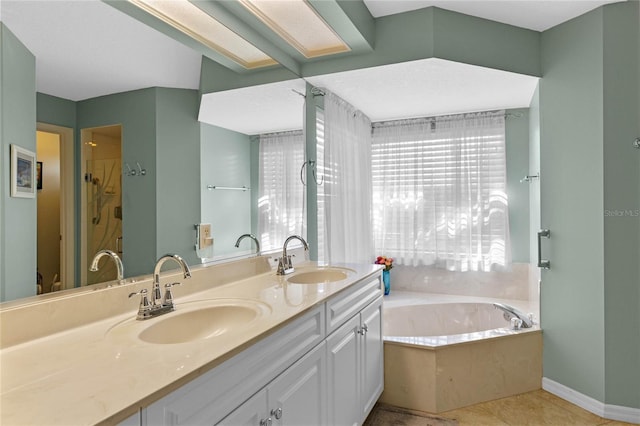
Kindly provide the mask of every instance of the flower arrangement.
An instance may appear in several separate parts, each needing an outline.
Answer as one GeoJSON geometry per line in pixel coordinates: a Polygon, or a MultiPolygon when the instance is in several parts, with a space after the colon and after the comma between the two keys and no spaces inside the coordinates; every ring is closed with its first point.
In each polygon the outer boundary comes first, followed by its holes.
{"type": "Polygon", "coordinates": [[[388,271],[393,268],[393,258],[382,256],[378,256],[376,259],[375,264],[385,265],[384,271],[388,271]]]}

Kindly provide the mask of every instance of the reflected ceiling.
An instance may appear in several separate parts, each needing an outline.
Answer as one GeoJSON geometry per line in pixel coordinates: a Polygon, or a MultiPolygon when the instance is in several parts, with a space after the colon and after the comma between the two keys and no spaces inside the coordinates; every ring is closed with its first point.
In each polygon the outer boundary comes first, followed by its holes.
{"type": "Polygon", "coordinates": [[[528,108],[537,85],[539,78],[504,71],[434,58],[310,77],[305,78],[315,86],[329,89],[364,113],[373,121],[378,121],[500,109],[521,108],[528,108]]]}

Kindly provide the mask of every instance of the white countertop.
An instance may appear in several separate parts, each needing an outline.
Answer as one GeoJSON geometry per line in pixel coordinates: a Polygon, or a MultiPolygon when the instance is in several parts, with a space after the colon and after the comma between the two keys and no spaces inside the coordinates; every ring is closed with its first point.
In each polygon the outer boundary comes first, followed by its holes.
{"type": "MultiPolygon", "coordinates": [[[[210,369],[274,331],[285,323],[363,278],[374,275],[379,271],[378,265],[341,265],[356,271],[345,280],[320,284],[290,284],[286,280],[289,276],[278,276],[272,271],[183,297],[176,297],[176,313],[184,304],[203,299],[250,299],[265,303],[271,310],[242,330],[187,343],[171,344],[152,344],[141,341],[136,336],[110,332],[111,327],[135,316],[132,312],[9,347],[0,351],[1,384],[0,389],[0,424],[7,426],[20,425],[86,425],[120,421],[210,369]]],[[[315,263],[296,266],[296,273],[316,269],[315,263]]],[[[152,319],[138,322],[141,328],[150,322],[171,316],[174,312],[152,319]]]]}

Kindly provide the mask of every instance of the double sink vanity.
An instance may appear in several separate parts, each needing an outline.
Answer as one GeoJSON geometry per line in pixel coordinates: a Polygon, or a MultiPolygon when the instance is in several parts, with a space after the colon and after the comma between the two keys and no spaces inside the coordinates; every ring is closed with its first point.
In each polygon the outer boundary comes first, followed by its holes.
{"type": "Polygon", "coordinates": [[[171,271],[160,275],[161,284],[178,282],[182,285],[172,287],[174,311],[144,320],[135,319],[139,300],[127,296],[150,288],[154,277],[140,277],[139,281],[92,291],[77,292],[48,301],[35,299],[32,303],[6,304],[0,309],[1,337],[0,363],[2,378],[0,400],[0,423],[8,425],[73,425],[77,424],[172,425],[210,424],[267,426],[272,424],[293,425],[361,424],[382,392],[383,368],[381,324],[382,292],[380,268],[375,265],[344,265],[320,266],[313,262],[298,263],[291,274],[277,275],[266,255],[233,262],[191,269],[191,279],[183,279],[183,272],[171,271]]]}

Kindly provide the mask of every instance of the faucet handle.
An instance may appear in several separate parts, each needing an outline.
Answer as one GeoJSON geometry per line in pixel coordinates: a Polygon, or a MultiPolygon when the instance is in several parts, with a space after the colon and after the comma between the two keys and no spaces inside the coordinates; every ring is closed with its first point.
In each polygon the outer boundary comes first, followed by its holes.
{"type": "Polygon", "coordinates": [[[162,302],[162,306],[165,307],[173,307],[173,296],[171,290],[172,287],[177,285],[181,285],[181,283],[179,282],[175,282],[173,283],[169,283],[165,284],[165,290],[164,297],[162,302]]]}
{"type": "Polygon", "coordinates": [[[142,319],[147,317],[151,309],[151,305],[147,293],[148,293],[147,289],[143,289],[137,292],[130,293],[128,297],[130,298],[136,295],[141,295],[140,303],[138,313],[138,319],[142,319]]]}

